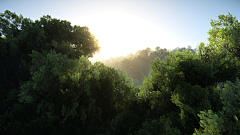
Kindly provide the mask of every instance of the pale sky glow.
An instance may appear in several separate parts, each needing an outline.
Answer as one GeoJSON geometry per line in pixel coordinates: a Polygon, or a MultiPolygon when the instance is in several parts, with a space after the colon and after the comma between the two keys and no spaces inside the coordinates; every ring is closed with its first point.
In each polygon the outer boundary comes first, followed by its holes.
{"type": "Polygon", "coordinates": [[[176,44],[184,46],[185,44],[181,42],[181,40],[173,37],[168,33],[157,26],[154,25],[147,21],[133,15],[121,13],[116,13],[101,13],[93,14],[74,20],[78,25],[78,22],[82,24],[87,24],[91,33],[94,33],[94,35],[99,41],[99,46],[101,46],[100,53],[94,56],[109,57],[114,57],[120,55],[127,55],[129,52],[134,54],[140,49],[146,49],[146,45],[151,44],[155,44],[156,46],[149,46],[153,51],[158,44],[162,44],[165,48],[173,49],[176,44]]]}
{"type": "Polygon", "coordinates": [[[239,20],[240,14],[240,0],[160,0],[80,0],[43,0],[39,1],[33,0],[0,0],[0,12],[3,13],[6,9],[21,15],[24,17],[29,18],[34,21],[45,15],[49,15],[53,18],[70,21],[72,25],[87,26],[92,34],[99,40],[99,44],[101,48],[100,53],[96,53],[91,60],[101,57],[109,58],[110,56],[114,57],[120,55],[124,56],[130,53],[135,54],[136,51],[145,49],[148,47],[154,50],[157,46],[171,50],[177,47],[186,47],[190,46],[194,49],[203,41],[206,45],[210,42],[206,39],[210,36],[206,33],[213,27],[210,25],[211,19],[218,20],[218,16],[221,14],[227,15],[229,11],[230,13],[239,20]]]}

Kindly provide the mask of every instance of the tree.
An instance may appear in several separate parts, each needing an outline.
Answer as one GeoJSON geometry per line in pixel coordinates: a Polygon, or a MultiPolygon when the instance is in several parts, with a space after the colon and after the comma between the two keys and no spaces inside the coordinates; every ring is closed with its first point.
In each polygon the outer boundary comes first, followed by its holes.
{"type": "Polygon", "coordinates": [[[239,73],[238,66],[239,68],[239,63],[236,58],[238,58],[239,35],[238,28],[239,24],[235,16],[234,19],[230,13],[226,16],[222,15],[219,15],[219,20],[210,21],[213,28],[207,33],[211,36],[207,39],[211,42],[207,47],[204,43],[200,43],[200,45],[198,48],[198,54],[200,58],[203,63],[209,63],[213,65],[213,69],[215,72],[215,82],[218,84],[214,86],[215,91],[219,93],[221,101],[223,106],[221,111],[211,110],[200,111],[199,117],[201,118],[200,123],[203,130],[195,130],[194,135],[199,134],[207,133],[216,134],[239,134],[239,123],[234,120],[234,116],[237,120],[238,113],[236,103],[237,98],[232,95],[238,96],[235,91],[238,87],[239,80],[235,78],[239,78],[239,73]],[[234,87],[232,85],[229,81],[236,83],[234,87]],[[224,85],[223,87],[224,82],[226,82],[224,85]]]}
{"type": "Polygon", "coordinates": [[[210,45],[215,46],[216,46],[223,49],[223,48],[227,50],[231,56],[233,58],[237,57],[239,61],[240,51],[239,53],[240,47],[239,49],[240,43],[240,24],[237,19],[230,14],[230,12],[228,12],[228,15],[220,15],[218,16],[219,20],[211,20],[211,22],[210,23],[213,28],[207,33],[211,36],[208,39],[210,43],[210,45]]]}
{"type": "MultiPolygon", "coordinates": [[[[70,59],[64,54],[57,53],[53,50],[51,51],[45,56],[35,51],[31,55],[33,65],[30,70],[32,77],[29,81],[21,86],[19,97],[20,103],[35,104],[36,112],[40,117],[45,118],[53,125],[54,128],[59,130],[52,130],[53,134],[66,134],[70,133],[75,134],[81,133],[90,134],[96,134],[102,130],[100,126],[106,125],[108,121],[114,118],[115,115],[125,109],[126,103],[131,87],[132,80],[126,76],[124,72],[107,67],[100,63],[96,63],[92,66],[87,58],[83,56],[79,59],[70,59]]],[[[37,118],[33,118],[33,121],[37,118]]]]}
{"type": "Polygon", "coordinates": [[[177,48],[171,51],[157,47],[155,51],[147,48],[129,56],[112,58],[105,62],[120,69],[115,69],[97,61],[93,66],[88,59],[96,50],[97,41],[90,33],[86,27],[76,26],[72,27],[69,22],[53,19],[48,15],[35,22],[6,10],[0,17],[1,43],[0,66],[0,83],[1,91],[0,134],[116,134],[193,134],[202,134],[206,133],[215,134],[239,134],[240,125],[238,120],[239,114],[239,92],[240,81],[235,79],[239,77],[238,70],[240,63],[232,54],[221,45],[222,39],[216,44],[212,40],[208,46],[200,42],[197,55],[189,48],[177,48]],[[132,87],[133,81],[139,83],[144,82],[138,87],[132,87]],[[219,87],[219,83],[227,82],[223,87],[219,87]]]}
{"type": "Polygon", "coordinates": [[[201,118],[200,122],[201,126],[201,129],[197,130],[196,128],[195,131],[193,135],[199,135],[204,133],[219,134],[229,134],[236,135],[240,133],[240,124],[239,119],[238,121],[240,115],[239,112],[240,108],[239,103],[239,93],[239,89],[240,83],[238,77],[235,85],[232,82],[228,81],[224,84],[224,88],[217,88],[220,94],[221,101],[223,105],[222,110],[217,112],[211,111],[213,110],[208,110],[200,111],[200,114],[197,115],[201,118]]]}
{"type": "Polygon", "coordinates": [[[151,64],[152,69],[150,72],[150,78],[145,78],[141,90],[138,95],[143,98],[149,100],[149,104],[151,107],[150,115],[155,119],[158,116],[166,115],[177,127],[181,132],[186,134],[190,134],[194,132],[194,127],[199,127],[199,118],[197,117],[197,113],[202,110],[207,109],[213,109],[219,111],[223,107],[219,103],[219,98],[212,86],[214,85],[214,70],[213,72],[211,64],[205,64],[201,62],[198,56],[189,51],[185,50],[182,52],[170,53],[170,55],[166,57],[166,63],[159,59],[155,59],[151,64]],[[214,107],[211,106],[214,105],[214,107]]]}
{"type": "Polygon", "coordinates": [[[33,21],[20,15],[19,16],[15,13],[6,10],[5,12],[0,14],[0,35],[5,37],[0,39],[1,44],[0,49],[1,54],[0,57],[0,72],[2,75],[0,79],[1,81],[0,83],[3,89],[4,90],[8,91],[11,89],[18,88],[20,83],[29,80],[30,76],[29,70],[29,66],[31,66],[31,59],[29,55],[34,50],[41,53],[46,55],[51,49],[55,49],[58,53],[67,54],[71,59],[79,58],[79,56],[84,55],[92,58],[93,53],[100,50],[100,47],[98,46],[98,42],[95,38],[89,31],[88,27],[72,26],[70,22],[64,20],[52,19],[49,15],[41,17],[40,20],[33,21]],[[74,44],[75,48],[72,47],[74,44]]]}
{"type": "MultiPolygon", "coordinates": [[[[88,57],[92,57],[92,54],[100,50],[98,42],[95,38],[89,31],[87,27],[71,26],[70,22],[51,18],[51,16],[44,16],[34,22],[34,21],[7,10],[5,12],[0,14],[0,71],[1,103],[0,105],[1,109],[0,114],[1,118],[1,132],[8,134],[18,133],[21,134],[27,134],[39,131],[39,134],[45,134],[49,132],[51,134],[63,134],[58,131],[52,129],[58,129],[64,124],[56,124],[57,121],[62,121],[67,120],[69,116],[74,117],[75,113],[71,114],[71,111],[74,112],[74,107],[76,107],[78,103],[71,101],[71,102],[64,98],[54,105],[49,101],[55,101],[62,96],[59,87],[66,87],[66,85],[59,82],[58,73],[64,74],[65,69],[55,70],[61,67],[56,67],[47,62],[51,61],[46,58],[47,56],[57,65],[65,63],[64,67],[66,68],[73,65],[66,66],[71,60],[78,59],[83,55],[88,57]],[[68,104],[63,112],[63,115],[59,117],[56,114],[57,112],[61,114],[61,110],[64,105],[60,103],[65,100],[68,104]],[[29,101],[30,103],[17,102],[18,94],[22,95],[22,101],[29,101]],[[40,91],[44,88],[50,90],[51,86],[53,91],[40,91]],[[44,115],[40,115],[41,110],[44,113],[48,113],[48,116],[44,115]],[[36,114],[37,105],[39,105],[39,114],[36,114]],[[25,96],[21,91],[28,90],[25,96]],[[49,67],[46,69],[38,71],[40,68],[44,68],[49,67]],[[35,62],[32,63],[33,56],[35,57],[35,62]],[[58,92],[54,97],[54,90],[58,92]],[[35,87],[42,83],[43,86],[35,87]],[[39,126],[38,131],[34,126],[39,126]],[[34,100],[34,102],[30,102],[30,98],[34,100]],[[45,106],[40,106],[45,103],[48,104],[45,106]],[[51,107],[57,107],[55,109],[51,110],[51,107]],[[59,83],[59,86],[54,85],[59,83]],[[24,86],[26,89],[22,89],[24,86]],[[50,68],[55,67],[55,69],[50,68]],[[46,88],[49,84],[50,86],[46,88]]],[[[93,99],[89,97],[89,100],[85,100],[90,104],[93,104],[93,99]]],[[[71,97],[73,93],[69,92],[67,95],[71,97]]],[[[94,111],[98,112],[97,106],[94,111]]],[[[66,73],[73,73],[69,71],[66,71],[66,73]]],[[[66,89],[63,89],[62,95],[66,89]]],[[[70,82],[71,89],[73,86],[70,82]]],[[[85,120],[83,116],[81,120],[85,120]]],[[[94,112],[93,114],[99,114],[94,112]]],[[[88,121],[93,121],[89,119],[88,121]]]]}

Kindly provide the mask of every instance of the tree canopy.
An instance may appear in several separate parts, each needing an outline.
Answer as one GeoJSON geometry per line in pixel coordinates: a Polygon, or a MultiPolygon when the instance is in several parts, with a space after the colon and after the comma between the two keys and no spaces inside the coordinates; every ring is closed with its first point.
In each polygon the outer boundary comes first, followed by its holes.
{"type": "Polygon", "coordinates": [[[34,50],[41,53],[45,55],[51,50],[54,49],[58,53],[67,54],[68,57],[72,59],[78,58],[83,55],[85,56],[92,57],[95,52],[100,51],[100,47],[98,45],[98,41],[89,31],[88,27],[72,26],[70,22],[64,20],[60,20],[53,18],[49,15],[41,17],[39,20],[33,21],[28,18],[25,18],[21,15],[6,10],[5,12],[0,14],[0,34],[2,37],[0,40],[1,45],[0,50],[1,67],[0,71],[3,76],[1,76],[1,84],[4,89],[9,89],[18,87],[19,83],[30,79],[29,67],[31,66],[31,58],[29,55],[34,50]]]}
{"type": "Polygon", "coordinates": [[[208,31],[210,44],[200,43],[197,49],[197,54],[191,47],[185,48],[176,48],[171,51],[156,47],[154,52],[149,48],[137,51],[136,55],[130,54],[126,57],[120,57],[109,60],[104,64],[100,62],[92,63],[87,59],[100,49],[98,42],[87,27],[71,26],[69,22],[52,18],[48,15],[34,21],[6,10],[5,12],[0,14],[0,97],[0,134],[17,134],[21,135],[32,134],[57,134],[61,135],[70,134],[103,135],[121,134],[132,135],[152,134],[171,135],[178,135],[227,134],[236,135],[240,134],[240,108],[239,104],[240,90],[239,71],[240,63],[238,59],[239,33],[239,23],[231,14],[219,16],[220,21],[211,21],[213,28],[208,31]],[[220,24],[231,25],[226,28],[222,29],[220,24]]]}

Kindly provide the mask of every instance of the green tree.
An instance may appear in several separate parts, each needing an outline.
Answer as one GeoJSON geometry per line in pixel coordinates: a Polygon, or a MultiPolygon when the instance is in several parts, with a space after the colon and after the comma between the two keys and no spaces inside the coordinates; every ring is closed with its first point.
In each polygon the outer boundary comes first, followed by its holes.
{"type": "MultiPolygon", "coordinates": [[[[33,57],[31,70],[32,78],[28,82],[21,86],[21,91],[19,100],[20,102],[33,103],[37,104],[36,111],[41,117],[45,117],[53,123],[54,121],[58,126],[54,128],[58,129],[62,127],[61,133],[70,134],[68,133],[77,134],[81,133],[88,134],[97,134],[106,128],[106,124],[120,112],[126,108],[125,106],[131,87],[132,80],[127,77],[125,73],[106,66],[98,62],[93,65],[91,65],[87,58],[82,56],[79,60],[74,58],[74,60],[67,58],[67,55],[57,54],[54,50],[49,52],[46,57],[34,50],[31,56],[33,57]],[[99,128],[102,126],[103,129],[99,128]]],[[[59,131],[53,132],[58,134],[59,131]]]]}
{"type": "MultiPolygon", "coordinates": [[[[33,65],[30,70],[32,77],[29,81],[21,86],[21,91],[19,101],[27,103],[35,103],[37,104],[36,108],[38,109],[35,111],[48,119],[52,121],[57,121],[63,128],[63,133],[72,132],[67,128],[70,124],[68,122],[74,123],[73,119],[77,119],[82,122],[82,126],[84,124],[88,115],[95,109],[100,109],[92,107],[94,104],[94,99],[91,98],[91,93],[89,89],[90,85],[87,80],[91,79],[91,75],[89,75],[89,71],[87,71],[89,67],[89,62],[83,56],[79,59],[72,60],[67,58],[67,55],[58,54],[53,50],[48,53],[46,57],[39,53],[35,51],[31,54],[32,60],[33,65]]],[[[96,113],[92,116],[99,116],[101,112],[96,110],[96,113]]],[[[77,128],[81,125],[79,121],[76,124],[77,128]]],[[[96,117],[92,117],[93,120],[96,117]]],[[[87,121],[91,122],[90,120],[87,121]]]]}
{"type": "Polygon", "coordinates": [[[71,58],[79,58],[79,56],[84,55],[92,58],[93,53],[100,50],[100,47],[98,46],[98,42],[95,38],[89,31],[88,27],[72,26],[70,22],[64,20],[52,19],[49,15],[41,17],[40,20],[33,21],[20,15],[19,16],[15,13],[6,10],[5,12],[0,14],[0,35],[6,38],[0,38],[0,44],[1,42],[0,50],[1,54],[0,56],[1,62],[0,60],[1,65],[0,70],[2,75],[0,79],[1,80],[0,85],[4,87],[2,91],[8,91],[11,89],[18,88],[20,82],[28,81],[30,77],[29,66],[31,66],[31,58],[29,55],[34,50],[41,53],[46,55],[51,49],[55,49],[58,53],[67,54],[71,58]],[[72,46],[76,46],[73,48],[72,46]]]}
{"type": "Polygon", "coordinates": [[[176,128],[172,127],[171,128],[172,123],[170,119],[169,118],[165,118],[164,114],[163,116],[160,116],[160,118],[151,120],[152,119],[146,119],[146,120],[142,125],[142,127],[138,132],[139,135],[146,134],[152,134],[169,135],[180,135],[182,134],[180,130],[176,128]]]}
{"type": "MultiPolygon", "coordinates": [[[[70,22],[51,18],[50,16],[44,16],[35,22],[29,19],[6,10],[5,12],[0,14],[0,72],[1,102],[0,106],[1,126],[1,133],[6,134],[26,134],[39,132],[39,134],[62,134],[59,129],[65,125],[58,122],[60,121],[68,123],[66,129],[70,131],[71,124],[74,124],[71,119],[67,121],[69,117],[73,117],[79,114],[72,113],[77,106],[77,102],[67,101],[69,98],[73,98],[73,92],[69,92],[63,96],[61,94],[65,93],[65,89],[62,87],[67,87],[65,83],[59,82],[58,74],[64,74],[63,71],[67,73],[73,73],[73,71],[66,71],[67,66],[74,67],[71,59],[76,59],[75,62],[83,55],[88,57],[92,57],[92,54],[100,50],[98,42],[95,38],[89,31],[87,27],[71,26],[70,22]],[[29,103],[18,102],[18,93],[22,96],[21,101],[29,101],[29,103]],[[66,96],[53,106],[52,100],[53,102],[62,97],[66,96]],[[57,67],[48,63],[51,62],[61,66],[57,67]],[[65,111],[61,116],[61,109],[65,109],[65,111]],[[38,110],[39,114],[36,113],[37,109],[37,105],[39,109],[38,110]],[[49,115],[42,115],[42,113],[46,113],[49,115]],[[50,91],[43,91],[44,87],[45,89],[50,91]],[[57,87],[54,83],[59,84],[57,87]],[[48,90],[52,87],[52,91],[48,90]],[[65,106],[62,102],[66,102],[65,106]],[[23,91],[26,91],[25,96],[23,91]],[[60,116],[56,115],[58,112],[60,116]],[[56,69],[51,69],[53,67],[56,69]]],[[[82,111],[81,119],[76,125],[83,124],[80,122],[84,122],[84,108],[82,111]]],[[[89,115],[95,116],[99,114],[100,108],[95,107],[95,112],[89,115]]],[[[90,104],[94,103],[92,97],[85,101],[90,104]]],[[[69,87],[70,91],[75,86],[70,82],[69,87]]],[[[91,122],[94,118],[93,116],[92,119],[86,120],[91,122]]],[[[65,82],[71,80],[65,78],[65,82]]]]}
{"type": "Polygon", "coordinates": [[[211,20],[211,22],[210,23],[213,28],[207,33],[211,36],[208,39],[210,43],[210,45],[220,47],[218,48],[226,49],[229,53],[230,56],[231,54],[231,58],[235,58],[237,57],[239,61],[240,51],[239,53],[240,37],[240,32],[239,34],[240,28],[240,24],[237,19],[230,14],[230,12],[228,12],[228,15],[220,15],[218,16],[219,20],[211,20]]]}
{"type": "Polygon", "coordinates": [[[199,118],[197,117],[197,113],[202,110],[207,109],[213,109],[219,111],[222,106],[219,102],[219,97],[214,90],[212,86],[214,85],[214,70],[213,72],[211,64],[205,64],[201,62],[198,56],[194,54],[190,51],[185,50],[182,52],[178,52],[174,53],[170,52],[170,55],[166,57],[166,62],[156,59],[153,61],[151,63],[152,70],[150,72],[150,78],[145,78],[143,85],[138,95],[143,98],[149,100],[149,104],[151,107],[150,115],[152,119],[156,119],[158,115],[159,116],[166,115],[164,116],[169,117],[173,124],[185,134],[192,134],[194,131],[194,127],[199,127],[199,118]]]}
{"type": "Polygon", "coordinates": [[[195,131],[193,135],[208,134],[229,134],[236,135],[240,133],[240,123],[238,119],[239,119],[240,113],[239,98],[240,94],[239,93],[239,89],[240,83],[238,77],[235,85],[232,82],[228,81],[224,84],[224,88],[222,88],[216,87],[219,92],[221,101],[223,105],[222,110],[217,112],[213,112],[212,110],[204,111],[200,111],[200,114],[197,115],[202,119],[200,121],[201,127],[199,130],[195,129],[195,131]]]}
{"type": "Polygon", "coordinates": [[[238,52],[237,52],[239,44],[239,25],[238,20],[229,13],[229,15],[220,15],[218,16],[219,20],[211,20],[212,29],[210,29],[208,33],[210,37],[208,39],[210,43],[210,44],[205,47],[205,43],[201,43],[198,47],[198,54],[201,58],[201,61],[205,63],[212,63],[214,69],[217,73],[216,74],[216,80],[217,84],[221,84],[222,87],[223,85],[222,83],[227,82],[225,81],[229,80],[235,83],[236,79],[235,75],[232,74],[236,74],[238,78],[239,76],[239,62],[237,62],[236,56],[238,59],[238,52]],[[235,66],[230,66],[231,64],[229,63],[231,63],[235,66]],[[229,59],[226,61],[225,58],[229,59]],[[230,58],[231,60],[230,62],[229,60],[230,58]]]}
{"type": "Polygon", "coordinates": [[[237,61],[236,57],[239,58],[238,46],[239,44],[239,31],[238,27],[239,25],[238,20],[229,13],[229,15],[218,15],[219,20],[211,20],[212,29],[210,29],[208,33],[210,36],[208,39],[210,43],[206,48],[204,43],[201,43],[198,49],[198,54],[200,58],[203,63],[211,63],[213,66],[213,70],[215,70],[215,80],[216,84],[214,86],[216,92],[220,94],[220,98],[223,106],[221,111],[211,110],[200,111],[201,114],[197,114],[201,118],[200,123],[202,128],[199,130],[195,130],[195,134],[239,134],[239,125],[237,115],[238,117],[238,106],[236,105],[238,101],[236,100],[238,95],[236,91],[239,87],[237,78],[239,78],[239,61],[237,61]],[[234,87],[229,81],[236,83],[234,87]],[[224,82],[226,82],[224,86],[223,85],[224,82]]]}

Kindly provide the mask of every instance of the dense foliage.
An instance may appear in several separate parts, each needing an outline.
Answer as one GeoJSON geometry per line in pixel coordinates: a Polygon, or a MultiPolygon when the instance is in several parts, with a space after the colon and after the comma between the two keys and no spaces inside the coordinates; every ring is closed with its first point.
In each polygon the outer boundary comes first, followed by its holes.
{"type": "MultiPolygon", "coordinates": [[[[135,55],[131,53],[129,55],[125,56],[112,57],[109,59],[100,61],[103,63],[107,66],[113,67],[114,68],[119,69],[123,71],[128,74],[129,77],[133,79],[134,87],[138,87],[143,85],[142,84],[144,80],[145,77],[148,78],[150,77],[148,75],[151,69],[150,62],[156,58],[158,57],[161,60],[167,61],[165,59],[166,56],[170,56],[169,55],[170,50],[168,50],[165,48],[163,49],[158,46],[155,49],[155,51],[153,51],[149,48],[147,48],[144,50],[140,50],[135,53],[135,55]]],[[[192,53],[196,53],[193,48],[193,51],[190,46],[186,49],[185,47],[181,48],[178,48],[178,47],[172,50],[171,52],[175,53],[178,52],[183,52],[183,50],[188,50],[194,52],[192,53]]]]}
{"type": "Polygon", "coordinates": [[[70,22],[54,19],[49,16],[44,16],[35,22],[7,10],[0,14],[0,90],[1,94],[0,98],[0,134],[17,134],[21,135],[32,134],[90,134],[104,134],[108,135],[117,134],[137,135],[148,134],[174,135],[227,134],[240,134],[240,124],[238,120],[240,116],[240,92],[239,56],[236,48],[239,44],[239,33],[240,23],[230,14],[226,16],[222,15],[219,16],[220,21],[211,21],[212,28],[208,33],[210,44],[206,46],[201,42],[197,49],[197,53],[190,48],[177,48],[170,52],[157,46],[154,52],[149,48],[139,51],[134,55],[132,54],[118,61],[110,61],[106,64],[99,62],[93,64],[87,59],[100,50],[97,39],[89,32],[87,27],[71,26],[70,22]],[[229,28],[220,28],[222,24],[229,28]]]}

